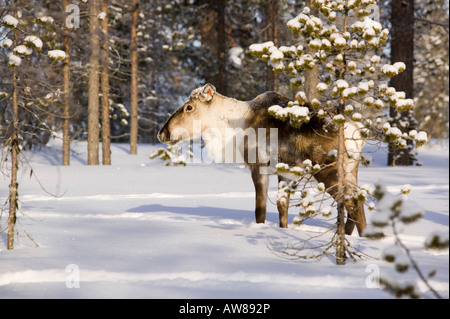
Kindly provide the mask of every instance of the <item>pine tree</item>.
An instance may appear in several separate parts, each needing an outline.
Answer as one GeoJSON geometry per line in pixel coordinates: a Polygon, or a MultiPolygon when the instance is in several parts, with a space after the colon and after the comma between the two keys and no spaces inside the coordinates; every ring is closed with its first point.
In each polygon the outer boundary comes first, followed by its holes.
{"type": "MultiPolygon", "coordinates": [[[[385,116],[386,110],[392,107],[399,112],[406,112],[413,109],[414,101],[406,97],[404,92],[398,91],[388,85],[388,80],[405,70],[405,64],[399,61],[393,64],[383,64],[379,55],[388,38],[389,31],[371,16],[376,5],[375,0],[348,0],[344,1],[312,0],[311,3],[322,16],[314,15],[309,7],[305,7],[299,15],[286,24],[296,34],[303,38],[305,45],[275,46],[273,42],[251,45],[250,50],[257,56],[267,62],[275,72],[285,72],[295,79],[303,73],[319,67],[319,82],[315,88],[321,99],[308,100],[304,91],[298,91],[293,102],[286,108],[275,106],[268,110],[277,118],[288,121],[293,127],[299,127],[313,116],[327,118],[337,126],[339,138],[336,164],[338,171],[338,192],[341,198],[337,203],[337,230],[334,238],[336,249],[335,255],[338,264],[344,264],[348,251],[345,240],[345,231],[344,226],[345,212],[344,207],[345,201],[354,200],[362,205],[367,197],[367,189],[346,183],[345,166],[347,161],[361,161],[362,155],[358,149],[350,149],[345,145],[350,141],[358,145],[364,136],[386,142],[399,148],[406,147],[408,140],[420,145],[427,141],[426,133],[413,130],[405,134],[398,128],[390,125],[389,118],[385,116]],[[344,130],[347,123],[357,123],[360,128],[355,136],[345,136],[344,130]],[[378,111],[378,116],[375,122],[365,119],[363,115],[367,110],[378,111]],[[297,111],[302,109],[302,115],[297,111]]],[[[316,201],[306,194],[302,203],[303,209],[302,216],[318,215],[321,211],[314,206],[316,201]]],[[[291,172],[300,176],[322,168],[308,166],[290,168],[291,172]]],[[[301,88],[301,84],[293,80],[292,84],[301,88]]],[[[317,194],[323,194],[324,190],[316,189],[317,194]]],[[[327,208],[325,214],[330,213],[327,208]]]]}
{"type": "Polygon", "coordinates": [[[43,73],[47,76],[51,74],[51,70],[46,73],[45,62],[52,58],[52,51],[48,51],[48,56],[41,54],[43,49],[43,42],[38,35],[47,23],[51,25],[52,21],[49,17],[35,16],[26,2],[17,1],[3,8],[5,14],[0,21],[5,31],[2,47],[7,57],[7,64],[3,74],[7,78],[11,79],[8,91],[1,93],[2,99],[6,99],[7,103],[3,113],[7,124],[7,132],[5,142],[7,157],[10,161],[10,179],[8,203],[9,207],[7,226],[7,249],[14,249],[15,228],[17,217],[19,194],[18,174],[21,151],[24,147],[32,147],[36,140],[48,138],[51,134],[51,127],[45,123],[51,121],[43,108],[54,98],[54,94],[47,91],[47,87],[42,88],[42,84],[50,85],[44,80],[43,73]]]}

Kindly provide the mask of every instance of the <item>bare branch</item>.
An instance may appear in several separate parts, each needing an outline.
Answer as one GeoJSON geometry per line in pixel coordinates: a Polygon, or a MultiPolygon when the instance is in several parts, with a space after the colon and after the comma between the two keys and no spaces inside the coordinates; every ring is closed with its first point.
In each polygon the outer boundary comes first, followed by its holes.
{"type": "Polygon", "coordinates": [[[446,22],[435,21],[423,18],[417,17],[413,18],[418,21],[424,22],[430,24],[437,25],[442,27],[445,28],[447,33],[449,32],[449,24],[450,23],[446,22]]]}

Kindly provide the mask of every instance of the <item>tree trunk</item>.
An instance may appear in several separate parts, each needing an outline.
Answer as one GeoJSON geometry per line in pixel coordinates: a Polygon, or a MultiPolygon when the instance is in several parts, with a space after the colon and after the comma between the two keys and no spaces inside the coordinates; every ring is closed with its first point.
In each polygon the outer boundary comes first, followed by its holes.
{"type": "Polygon", "coordinates": [[[217,54],[218,62],[218,68],[217,89],[222,95],[227,95],[227,73],[226,69],[227,53],[227,45],[226,22],[226,0],[217,0],[217,32],[218,50],[217,54]]]}
{"type": "MultiPolygon", "coordinates": [[[[265,41],[272,41],[278,47],[278,0],[271,0],[267,2],[265,10],[266,10],[266,18],[265,41]]],[[[278,91],[279,85],[278,77],[270,68],[266,68],[266,91],[278,91]]]]}
{"type": "Polygon", "coordinates": [[[109,41],[108,34],[109,30],[108,25],[108,9],[107,0],[101,0],[101,11],[107,14],[105,16],[101,23],[102,31],[102,38],[101,63],[102,67],[101,72],[101,77],[102,109],[101,113],[102,125],[102,165],[111,165],[110,134],[110,114],[109,109],[110,105],[109,100],[109,71],[108,73],[109,65],[109,41]]]}
{"type": "MultiPolygon", "coordinates": [[[[345,164],[345,157],[347,154],[345,144],[345,135],[344,131],[345,125],[341,124],[338,131],[338,155],[336,164],[337,166],[338,181],[337,188],[338,197],[337,204],[337,217],[336,248],[335,256],[337,265],[345,265],[346,259],[345,232],[345,216],[346,212],[345,207],[345,195],[346,191],[345,172],[344,168],[345,164]]],[[[346,75],[346,66],[347,64],[345,51],[341,53],[344,57],[344,66],[340,71],[340,79],[345,79],[346,75]]],[[[337,109],[337,114],[344,114],[345,100],[341,97],[337,109]]],[[[343,32],[347,32],[349,16],[347,11],[344,18],[344,23],[343,32]]]]}
{"type": "Polygon", "coordinates": [[[131,54],[131,101],[130,124],[130,154],[137,154],[138,132],[138,65],[138,52],[137,25],[138,21],[139,1],[137,0],[133,0],[131,5],[132,7],[132,14],[131,37],[131,48],[130,46],[131,54]]]}
{"type": "Polygon", "coordinates": [[[97,15],[99,10],[99,0],[91,0],[89,3],[89,15],[90,37],[91,37],[90,41],[91,51],[89,61],[89,67],[88,112],[88,165],[99,165],[99,57],[100,53],[99,40],[99,24],[97,15]]]}
{"type": "MultiPolygon", "coordinates": [[[[319,70],[317,65],[311,70],[305,71],[304,74],[305,78],[304,89],[305,95],[310,103],[314,98],[318,99],[319,95],[316,88],[319,81],[319,70]]],[[[311,14],[317,17],[319,16],[319,12],[312,4],[312,0],[306,0],[306,5],[311,9],[311,14]]],[[[306,46],[306,53],[313,55],[310,48],[306,46]]]]}
{"type": "MultiPolygon", "coordinates": [[[[338,156],[336,165],[338,169],[338,180],[337,191],[339,198],[337,205],[337,211],[338,215],[337,217],[336,250],[335,256],[337,265],[345,265],[346,258],[345,239],[345,213],[346,215],[345,206],[345,183],[344,160],[345,155],[346,157],[345,142],[344,125],[340,125],[338,133],[338,156]]],[[[342,99],[339,107],[341,115],[343,113],[344,103],[342,99]]]]}
{"type": "MultiPolygon", "coordinates": [[[[70,95],[70,40],[66,33],[63,37],[64,51],[65,49],[66,57],[64,62],[63,73],[64,101],[63,118],[63,144],[62,148],[63,158],[63,165],[66,166],[70,165],[70,105],[69,101],[70,95]]],[[[64,0],[63,6],[64,10],[69,4],[69,0],[64,0]]]]}
{"type": "MultiPolygon", "coordinates": [[[[406,63],[406,70],[398,75],[393,77],[390,81],[390,86],[394,87],[397,91],[404,91],[406,94],[406,98],[413,98],[413,88],[414,84],[413,80],[414,60],[414,0],[393,0],[391,3],[391,21],[392,27],[391,34],[392,38],[391,43],[391,63],[402,62],[406,63]]],[[[397,165],[414,165],[414,157],[411,153],[412,147],[408,147],[404,149],[399,149],[395,147],[389,146],[388,165],[394,166],[397,165]]],[[[400,119],[396,122],[407,120],[412,116],[412,112],[405,112],[400,115],[400,119]]],[[[391,107],[390,110],[390,116],[394,119],[397,115],[397,111],[391,107]]],[[[413,129],[411,126],[409,129],[413,129]]]]}
{"type": "MultiPolygon", "coordinates": [[[[17,69],[14,67],[13,74],[13,90],[12,99],[13,113],[12,132],[10,141],[11,149],[11,181],[9,187],[10,194],[9,199],[9,212],[8,223],[7,246],[9,250],[14,248],[14,231],[16,220],[16,215],[18,196],[18,185],[17,181],[18,163],[19,144],[18,133],[19,125],[18,96],[17,69]]],[[[13,47],[17,47],[17,30],[14,28],[14,34],[13,47]]],[[[17,19],[17,13],[15,15],[17,19]]]]}
{"type": "MultiPolygon", "coordinates": [[[[201,14],[202,18],[199,23],[199,33],[201,37],[201,41],[211,52],[213,54],[218,58],[217,23],[217,11],[212,0],[199,0],[198,5],[201,10],[201,14]]],[[[216,76],[217,73],[215,67],[211,68],[208,68],[202,75],[206,83],[212,83],[218,88],[216,76]]],[[[218,62],[214,61],[211,61],[211,65],[214,65],[218,62]]]]}

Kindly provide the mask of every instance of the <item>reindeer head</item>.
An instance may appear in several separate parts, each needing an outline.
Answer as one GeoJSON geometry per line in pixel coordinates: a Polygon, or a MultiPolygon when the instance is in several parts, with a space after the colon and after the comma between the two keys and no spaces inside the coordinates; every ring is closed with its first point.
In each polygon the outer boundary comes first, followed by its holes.
{"type": "Polygon", "coordinates": [[[207,119],[210,105],[216,92],[216,88],[212,84],[207,84],[202,87],[196,89],[192,91],[187,102],[172,114],[158,134],[158,139],[163,143],[170,144],[174,144],[182,140],[188,140],[198,138],[206,128],[207,119]]]}

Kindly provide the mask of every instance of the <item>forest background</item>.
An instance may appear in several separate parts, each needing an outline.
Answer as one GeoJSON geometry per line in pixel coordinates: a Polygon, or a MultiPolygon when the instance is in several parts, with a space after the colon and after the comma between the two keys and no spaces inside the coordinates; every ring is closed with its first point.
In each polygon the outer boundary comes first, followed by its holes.
{"type": "MultiPolygon", "coordinates": [[[[214,84],[220,93],[242,100],[249,100],[267,90],[277,90],[292,98],[296,92],[282,74],[276,75],[261,61],[251,55],[249,49],[251,44],[270,40],[279,45],[292,42],[292,34],[285,23],[298,14],[309,1],[273,0],[225,0],[125,1],[111,0],[73,1],[2,1],[0,12],[0,75],[0,142],[4,143],[10,138],[13,115],[13,91],[17,92],[19,134],[24,148],[30,149],[44,145],[53,137],[63,139],[63,165],[70,165],[70,141],[87,139],[89,143],[89,164],[111,164],[109,142],[130,142],[130,153],[136,153],[137,143],[157,143],[156,133],[172,111],[180,106],[193,89],[208,82],[214,84]],[[4,16],[16,16],[20,24],[16,29],[9,26],[4,16]],[[21,58],[20,65],[15,66],[10,51],[14,48],[14,53],[21,58]],[[19,52],[16,47],[22,43],[31,50],[19,52]],[[38,38],[42,43],[33,43],[29,36],[38,38]],[[99,141],[102,141],[102,160],[99,154],[99,141]],[[14,75],[18,80],[14,90],[14,75]],[[101,125],[89,125],[89,120],[101,125]]],[[[388,63],[393,55],[413,68],[395,77],[409,97],[415,99],[414,117],[421,126],[415,129],[427,131],[429,138],[448,138],[448,0],[431,1],[420,0],[416,1],[379,1],[375,14],[390,31],[389,45],[380,55],[388,63]],[[406,2],[411,10],[404,10],[406,2]]]]}

